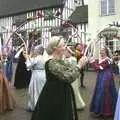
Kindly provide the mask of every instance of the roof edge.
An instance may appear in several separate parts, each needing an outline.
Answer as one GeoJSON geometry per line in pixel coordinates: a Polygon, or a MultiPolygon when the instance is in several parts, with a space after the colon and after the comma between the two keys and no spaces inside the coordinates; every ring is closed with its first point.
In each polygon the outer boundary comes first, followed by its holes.
{"type": "Polygon", "coordinates": [[[47,7],[43,7],[34,9],[28,10],[18,12],[14,13],[16,12],[4,15],[0,15],[0,18],[11,17],[11,16],[15,16],[29,12],[32,12],[38,10],[42,10],[52,8],[57,8],[60,7],[61,8],[65,5],[63,4],[59,5],[51,6],[47,7]]]}

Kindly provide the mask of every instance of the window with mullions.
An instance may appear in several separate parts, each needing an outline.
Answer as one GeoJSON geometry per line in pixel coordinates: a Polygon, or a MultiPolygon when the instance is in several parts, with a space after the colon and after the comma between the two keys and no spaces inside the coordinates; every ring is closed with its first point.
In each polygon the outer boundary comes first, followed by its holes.
{"type": "Polygon", "coordinates": [[[115,13],[115,0],[100,0],[101,8],[101,16],[110,15],[116,14],[115,13]]]}

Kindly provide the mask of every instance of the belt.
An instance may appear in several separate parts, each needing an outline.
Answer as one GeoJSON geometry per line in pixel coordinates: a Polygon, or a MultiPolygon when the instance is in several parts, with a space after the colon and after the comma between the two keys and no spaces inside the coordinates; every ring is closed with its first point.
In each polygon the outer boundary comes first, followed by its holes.
{"type": "Polygon", "coordinates": [[[31,69],[34,70],[46,70],[44,69],[31,69]]]}

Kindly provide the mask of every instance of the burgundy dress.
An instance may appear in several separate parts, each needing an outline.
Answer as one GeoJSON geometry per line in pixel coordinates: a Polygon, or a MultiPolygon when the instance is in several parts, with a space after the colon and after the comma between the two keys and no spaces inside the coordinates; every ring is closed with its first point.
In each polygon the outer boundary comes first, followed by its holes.
{"type": "Polygon", "coordinates": [[[91,63],[92,67],[95,68],[95,69],[97,72],[96,84],[95,87],[94,92],[90,106],[90,112],[97,113],[95,114],[100,114],[105,116],[109,116],[114,115],[115,109],[117,98],[117,93],[114,82],[113,75],[113,71],[111,66],[111,62],[109,58],[107,56],[106,58],[100,61],[98,62],[100,63],[95,62],[95,61],[91,63]]]}

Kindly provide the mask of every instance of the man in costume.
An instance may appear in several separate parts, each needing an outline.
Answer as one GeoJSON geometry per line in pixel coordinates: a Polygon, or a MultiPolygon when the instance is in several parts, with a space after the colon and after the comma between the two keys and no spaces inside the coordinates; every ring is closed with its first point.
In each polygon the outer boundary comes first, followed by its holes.
{"type": "MultiPolygon", "coordinates": [[[[83,55],[84,51],[84,50],[86,46],[86,45],[79,43],[78,42],[75,46],[75,56],[77,60],[77,64],[83,55]]],[[[84,81],[84,68],[83,66],[80,70],[80,76],[81,74],[80,79],[80,83],[82,88],[85,88],[84,81]]]]}

